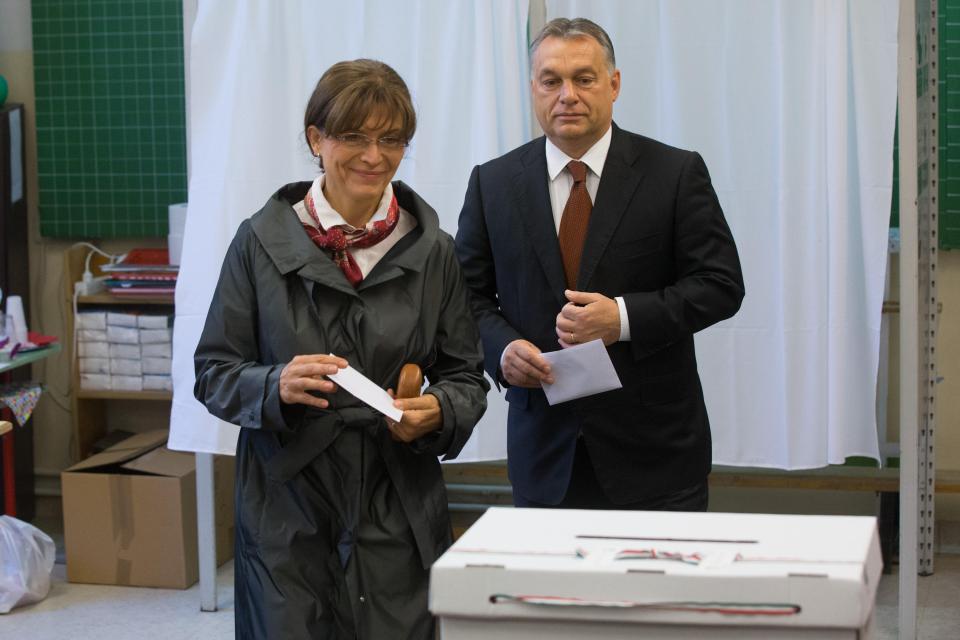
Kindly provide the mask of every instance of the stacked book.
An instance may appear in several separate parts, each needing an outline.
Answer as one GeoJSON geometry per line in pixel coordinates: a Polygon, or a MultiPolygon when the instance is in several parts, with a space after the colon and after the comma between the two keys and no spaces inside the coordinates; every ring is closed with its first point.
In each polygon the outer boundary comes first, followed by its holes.
{"type": "Polygon", "coordinates": [[[76,318],[79,375],[81,388],[85,390],[148,391],[172,391],[171,370],[172,342],[172,316],[95,311],[77,313],[76,318]]]}
{"type": "Polygon", "coordinates": [[[133,249],[119,263],[103,265],[101,268],[107,275],[106,285],[109,292],[115,295],[129,297],[169,295],[174,294],[179,266],[169,264],[169,254],[167,249],[133,249]]]}

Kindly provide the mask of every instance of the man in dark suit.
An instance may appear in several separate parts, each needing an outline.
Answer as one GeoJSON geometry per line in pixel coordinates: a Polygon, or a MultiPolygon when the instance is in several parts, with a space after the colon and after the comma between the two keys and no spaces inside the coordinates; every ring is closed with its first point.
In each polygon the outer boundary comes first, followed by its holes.
{"type": "Polygon", "coordinates": [[[693,333],[735,314],[745,292],[736,248],[701,156],[620,129],[611,120],[621,80],[608,34],[588,19],[556,19],[547,24],[531,45],[531,85],[534,110],[546,135],[472,170],[455,241],[482,336],[487,372],[508,390],[508,465],[516,506],[580,508],[706,510],[711,456],[710,430],[695,358],[693,333]],[[554,382],[550,367],[540,353],[578,344],[601,338],[624,388],[550,406],[540,384],[554,382]]]}

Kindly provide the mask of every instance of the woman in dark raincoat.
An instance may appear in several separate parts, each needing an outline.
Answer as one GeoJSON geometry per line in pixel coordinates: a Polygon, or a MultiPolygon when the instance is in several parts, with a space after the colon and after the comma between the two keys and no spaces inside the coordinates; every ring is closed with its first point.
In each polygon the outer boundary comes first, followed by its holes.
{"type": "Polygon", "coordinates": [[[451,544],[451,529],[438,456],[456,457],[487,406],[479,340],[450,236],[439,229],[436,212],[405,184],[391,181],[415,128],[415,115],[407,88],[393,69],[377,61],[358,60],[335,64],[321,78],[306,108],[304,133],[324,172],[316,181],[284,185],[257,214],[242,223],[228,251],[195,356],[195,395],[214,415],[242,427],[237,447],[235,601],[236,637],[278,640],[333,638],[431,638],[434,625],[427,608],[428,567],[451,544]],[[404,411],[401,423],[390,422],[324,377],[349,364],[384,388],[394,387],[401,367],[409,362],[421,365],[429,384],[421,398],[399,399],[395,404],[404,411]]]}

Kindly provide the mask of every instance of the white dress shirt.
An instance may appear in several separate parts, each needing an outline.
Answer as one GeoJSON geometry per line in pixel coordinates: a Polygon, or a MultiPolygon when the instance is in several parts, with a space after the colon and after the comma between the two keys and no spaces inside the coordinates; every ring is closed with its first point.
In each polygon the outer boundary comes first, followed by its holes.
{"type": "MultiPolygon", "coordinates": [[[[547,139],[545,148],[548,176],[550,180],[549,191],[555,226],[555,230],[559,233],[561,218],[573,185],[573,177],[566,168],[568,163],[575,159],[570,157],[547,139]]],[[[592,203],[595,202],[603,168],[609,149],[612,137],[612,126],[606,132],[579,160],[587,165],[586,187],[592,203]]],[[[618,306],[620,318],[620,341],[630,341],[629,319],[623,298],[619,296],[615,298],[618,306]]]]}
{"type": "MultiPolygon", "coordinates": [[[[417,222],[413,215],[399,207],[397,225],[390,234],[377,243],[368,247],[347,249],[365,278],[385,254],[404,236],[417,226],[417,222]]],[[[316,214],[323,228],[328,229],[338,225],[344,226],[349,230],[356,230],[329,203],[322,190],[325,177],[323,173],[314,180],[311,190],[316,214]]],[[[368,227],[377,221],[385,219],[393,196],[393,185],[388,183],[377,209],[367,225],[368,227]]],[[[304,202],[300,201],[294,205],[294,209],[303,224],[315,226],[304,202]]]]}

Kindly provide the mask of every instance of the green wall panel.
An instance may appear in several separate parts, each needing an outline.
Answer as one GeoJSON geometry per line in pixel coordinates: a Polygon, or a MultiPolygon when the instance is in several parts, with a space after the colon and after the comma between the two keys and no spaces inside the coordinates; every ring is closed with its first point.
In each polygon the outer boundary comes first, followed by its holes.
{"type": "Polygon", "coordinates": [[[60,237],[126,237],[167,235],[167,205],[186,200],[186,164],[182,0],[32,0],[39,186],[40,227],[42,235],[60,237]]]}
{"type": "Polygon", "coordinates": [[[939,242],[942,249],[960,249],[960,0],[940,0],[938,4],[939,60],[939,149],[939,242]]]}

